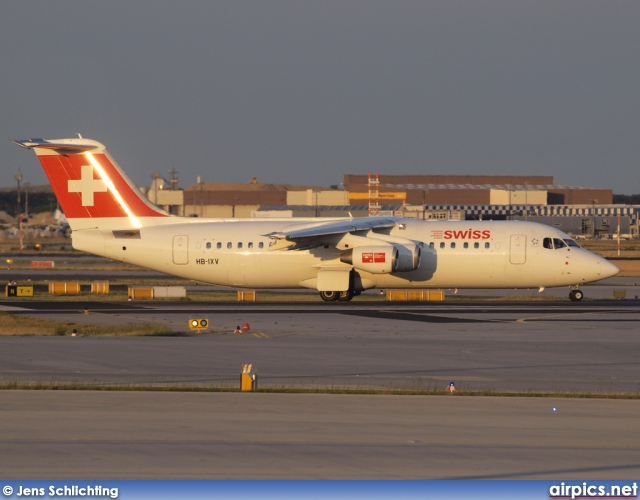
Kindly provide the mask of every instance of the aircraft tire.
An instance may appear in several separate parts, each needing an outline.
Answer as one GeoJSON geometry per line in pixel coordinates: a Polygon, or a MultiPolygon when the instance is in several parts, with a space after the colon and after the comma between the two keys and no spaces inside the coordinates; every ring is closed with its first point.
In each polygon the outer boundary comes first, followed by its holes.
{"type": "Polygon", "coordinates": [[[584,295],[582,291],[578,289],[575,289],[570,291],[569,296],[570,300],[573,301],[580,301],[583,299],[584,295]]]}
{"type": "Polygon", "coordinates": [[[339,292],[331,291],[321,291],[320,294],[321,298],[325,301],[329,302],[338,300],[339,294],[339,292]]]}
{"type": "Polygon", "coordinates": [[[338,300],[341,301],[349,301],[353,298],[354,294],[355,293],[351,290],[347,290],[349,291],[338,292],[338,300]]]}

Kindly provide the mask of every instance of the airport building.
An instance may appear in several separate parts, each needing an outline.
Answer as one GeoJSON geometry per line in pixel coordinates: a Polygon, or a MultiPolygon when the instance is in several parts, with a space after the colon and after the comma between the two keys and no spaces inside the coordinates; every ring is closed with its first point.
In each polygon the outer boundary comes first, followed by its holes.
{"type": "Polygon", "coordinates": [[[174,214],[197,217],[337,217],[377,215],[391,215],[422,219],[531,220],[554,226],[577,237],[612,237],[620,224],[620,232],[626,237],[638,237],[640,207],[613,205],[613,193],[611,189],[569,186],[554,184],[552,176],[403,175],[361,175],[345,174],[342,190],[316,186],[295,186],[283,184],[265,184],[253,179],[248,183],[199,182],[180,190],[175,182],[168,186],[161,178],[156,178],[146,193],[150,200],[174,214]]]}
{"type": "Polygon", "coordinates": [[[607,205],[613,202],[613,190],[607,189],[554,185],[552,176],[496,176],[462,175],[353,175],[346,174],[344,178],[344,186],[351,199],[360,199],[371,192],[377,183],[381,199],[400,199],[409,204],[489,204],[506,205],[510,204],[557,205],[596,204],[607,205]]]}

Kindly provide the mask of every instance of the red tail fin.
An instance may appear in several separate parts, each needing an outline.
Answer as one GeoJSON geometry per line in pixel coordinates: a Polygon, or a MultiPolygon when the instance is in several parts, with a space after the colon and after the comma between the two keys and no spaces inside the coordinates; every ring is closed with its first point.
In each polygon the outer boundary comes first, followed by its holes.
{"type": "Polygon", "coordinates": [[[72,229],[95,228],[113,228],[140,227],[157,222],[149,219],[168,216],[168,214],[150,203],[124,173],[102,144],[96,141],[82,138],[53,140],[31,139],[12,142],[22,147],[34,150],[40,161],[72,229]]]}

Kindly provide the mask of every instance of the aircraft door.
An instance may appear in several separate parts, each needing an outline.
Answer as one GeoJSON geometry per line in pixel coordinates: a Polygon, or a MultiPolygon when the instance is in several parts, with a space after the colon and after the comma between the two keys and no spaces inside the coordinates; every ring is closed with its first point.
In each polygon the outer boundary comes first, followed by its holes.
{"type": "Polygon", "coordinates": [[[184,235],[177,235],[173,237],[173,263],[177,265],[184,265],[188,264],[188,236],[184,235]]]}
{"type": "Polygon", "coordinates": [[[510,244],[510,264],[526,264],[526,235],[511,235],[510,244]]]}

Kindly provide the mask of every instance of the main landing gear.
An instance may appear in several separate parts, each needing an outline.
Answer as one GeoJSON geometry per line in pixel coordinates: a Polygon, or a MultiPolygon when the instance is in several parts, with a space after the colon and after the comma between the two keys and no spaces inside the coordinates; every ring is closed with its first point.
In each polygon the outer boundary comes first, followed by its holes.
{"type": "Polygon", "coordinates": [[[355,295],[359,295],[359,292],[356,292],[350,289],[351,290],[339,292],[331,291],[321,291],[320,294],[321,298],[325,301],[350,301],[355,295]]]}
{"type": "Polygon", "coordinates": [[[582,291],[576,288],[572,289],[569,293],[569,297],[571,301],[580,301],[583,299],[584,295],[582,291]]]}

